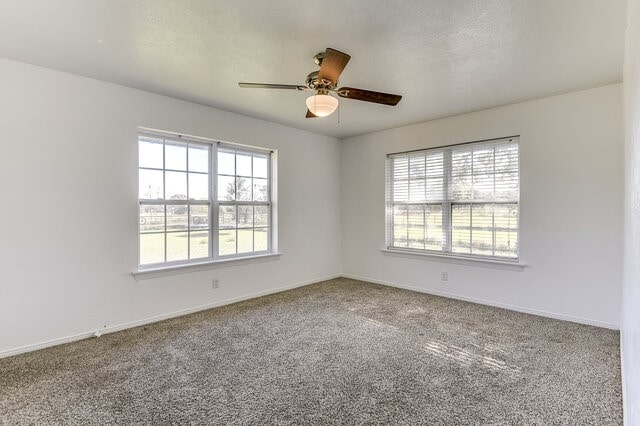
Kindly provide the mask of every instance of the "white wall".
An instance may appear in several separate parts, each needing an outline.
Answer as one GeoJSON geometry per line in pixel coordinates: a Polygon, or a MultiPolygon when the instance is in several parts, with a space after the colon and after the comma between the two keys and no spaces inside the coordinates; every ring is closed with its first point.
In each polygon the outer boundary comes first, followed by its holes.
{"type": "Polygon", "coordinates": [[[3,201],[0,213],[0,354],[6,355],[53,340],[81,335],[105,326],[111,327],[291,285],[315,281],[341,273],[340,232],[340,140],[334,139],[235,114],[103,82],[6,60],[0,60],[0,129],[2,136],[0,156],[0,193],[3,201]],[[130,274],[137,266],[137,126],[142,126],[234,142],[278,149],[279,237],[281,258],[277,260],[140,281],[134,281],[130,274]],[[220,289],[213,291],[210,284],[213,277],[220,279],[220,289]]]}
{"type": "Polygon", "coordinates": [[[343,270],[347,275],[459,297],[495,305],[614,328],[619,326],[622,256],[623,178],[622,85],[611,85],[599,88],[531,101],[413,125],[346,139],[342,146],[343,190],[343,270]],[[393,256],[383,254],[385,228],[384,167],[386,153],[506,136],[520,135],[521,177],[520,250],[522,262],[528,265],[523,271],[511,271],[393,256]],[[440,282],[440,271],[449,271],[449,282],[440,282]]]}
{"type": "Polygon", "coordinates": [[[625,102],[625,136],[626,140],[625,189],[624,275],[623,286],[623,313],[621,333],[623,386],[625,421],[626,425],[640,425],[640,75],[640,0],[628,0],[626,47],[624,78],[625,102]]]}

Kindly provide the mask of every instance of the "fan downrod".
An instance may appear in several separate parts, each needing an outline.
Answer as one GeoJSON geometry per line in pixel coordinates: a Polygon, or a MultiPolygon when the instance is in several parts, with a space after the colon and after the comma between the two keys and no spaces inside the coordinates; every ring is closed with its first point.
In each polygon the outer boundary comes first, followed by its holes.
{"type": "Polygon", "coordinates": [[[316,65],[321,66],[324,56],[325,52],[319,52],[313,58],[316,65]]]}

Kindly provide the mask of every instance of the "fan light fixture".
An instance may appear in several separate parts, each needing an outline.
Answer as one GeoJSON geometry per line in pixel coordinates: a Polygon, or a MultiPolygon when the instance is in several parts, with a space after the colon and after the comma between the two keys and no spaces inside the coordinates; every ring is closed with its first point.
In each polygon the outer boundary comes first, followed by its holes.
{"type": "Polygon", "coordinates": [[[337,108],[339,103],[337,99],[329,95],[323,94],[316,94],[306,99],[306,104],[310,112],[319,117],[323,117],[331,115],[337,108]]]}

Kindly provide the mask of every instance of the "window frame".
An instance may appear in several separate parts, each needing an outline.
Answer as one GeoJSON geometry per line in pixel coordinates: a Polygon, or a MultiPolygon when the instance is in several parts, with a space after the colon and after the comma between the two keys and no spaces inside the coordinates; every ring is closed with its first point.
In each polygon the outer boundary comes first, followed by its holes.
{"type": "MultiPolygon", "coordinates": [[[[448,260],[466,260],[488,264],[508,264],[523,265],[520,261],[521,257],[520,248],[521,229],[520,224],[521,196],[520,135],[474,141],[391,153],[387,154],[385,160],[385,202],[386,206],[385,223],[385,247],[382,252],[426,256],[448,260]],[[456,200],[451,196],[452,164],[452,153],[458,148],[462,148],[466,146],[496,146],[502,143],[515,143],[517,147],[517,171],[518,193],[515,200],[481,200],[477,201],[471,200],[466,201],[456,200]],[[452,247],[453,233],[453,205],[467,205],[471,211],[474,205],[483,204],[515,204],[517,208],[516,217],[517,222],[516,233],[517,237],[516,256],[512,257],[469,253],[455,252],[452,247]],[[443,152],[443,196],[441,201],[432,201],[426,200],[412,203],[408,198],[406,202],[394,202],[394,178],[393,157],[407,155],[408,178],[410,174],[410,155],[416,153],[422,153],[426,154],[443,152]],[[395,228],[394,217],[394,208],[398,205],[420,205],[424,208],[431,205],[442,205],[442,250],[394,246],[394,232],[395,228]]],[[[495,233],[497,228],[494,218],[492,251],[496,253],[495,233]]],[[[470,222],[470,236],[474,228],[470,222]]],[[[411,178],[406,185],[411,186],[411,178]]],[[[425,168],[425,181],[428,174],[425,168]]],[[[474,176],[473,172],[468,176],[474,176]]]]}
{"type": "MultiPolygon", "coordinates": [[[[162,169],[141,166],[138,153],[137,170],[138,189],[137,200],[137,272],[142,274],[157,271],[180,270],[187,267],[219,264],[224,265],[232,264],[238,261],[266,258],[277,255],[276,219],[274,178],[276,151],[272,149],[221,141],[193,136],[187,136],[175,133],[140,128],[137,133],[137,145],[139,150],[141,138],[145,137],[163,140],[163,165],[162,169]],[[218,200],[218,153],[220,149],[252,154],[252,175],[253,173],[253,154],[267,157],[267,201],[218,200]],[[174,170],[166,168],[166,153],[164,147],[171,142],[188,147],[188,144],[208,145],[208,200],[176,200],[166,199],[166,172],[174,170]],[[238,239],[236,233],[236,254],[219,255],[219,209],[221,205],[227,205],[260,205],[269,207],[267,225],[259,228],[267,228],[267,246],[266,250],[237,253],[238,239]],[[166,208],[171,205],[187,205],[188,210],[193,205],[205,205],[209,207],[208,222],[208,256],[192,259],[167,261],[167,233],[166,208]],[[164,235],[164,262],[141,264],[141,206],[146,205],[160,205],[164,205],[165,211],[164,230],[156,233],[164,235]],[[164,191],[163,199],[141,199],[139,191],[140,169],[162,170],[164,191]]],[[[191,233],[191,215],[187,214],[187,228],[182,232],[191,233]]],[[[236,212],[236,226],[232,229],[239,230],[236,212]]],[[[187,166],[186,170],[180,170],[187,174],[191,173],[187,166]]],[[[253,223],[250,229],[255,230],[255,221],[253,223]]],[[[255,235],[253,243],[255,249],[255,235]]]]}

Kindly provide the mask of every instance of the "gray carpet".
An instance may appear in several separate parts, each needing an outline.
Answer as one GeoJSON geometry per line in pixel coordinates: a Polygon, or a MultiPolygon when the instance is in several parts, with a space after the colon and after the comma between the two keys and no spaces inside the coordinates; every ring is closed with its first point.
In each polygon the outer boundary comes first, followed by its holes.
{"type": "Polygon", "coordinates": [[[549,319],[346,279],[338,279],[150,325],[0,360],[0,423],[14,424],[373,424],[622,424],[618,332],[549,319]]]}

